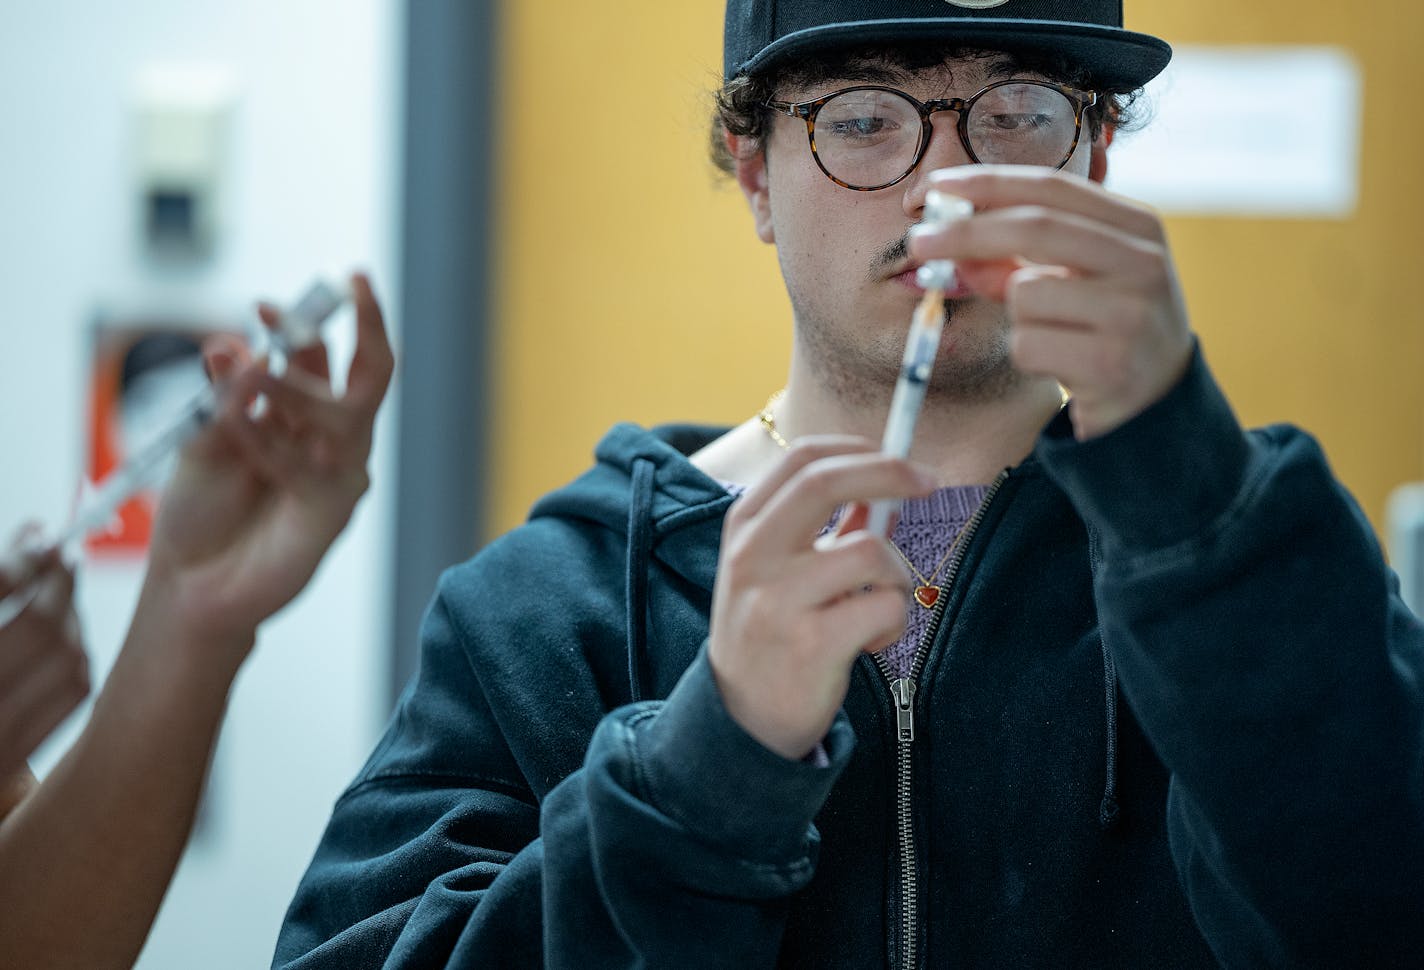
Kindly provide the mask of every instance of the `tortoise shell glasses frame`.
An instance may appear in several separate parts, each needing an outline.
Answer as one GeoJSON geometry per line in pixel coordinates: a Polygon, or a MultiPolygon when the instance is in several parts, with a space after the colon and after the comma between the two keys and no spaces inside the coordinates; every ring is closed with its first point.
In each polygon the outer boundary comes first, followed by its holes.
{"type": "Polygon", "coordinates": [[[954,111],[957,115],[956,131],[969,158],[976,163],[982,162],[970,139],[968,119],[973,106],[986,95],[1008,85],[1028,85],[1058,92],[1072,105],[1075,125],[1073,137],[1064,155],[1050,167],[1061,170],[1072,157],[1080,142],[1085,111],[1098,102],[1098,93],[1051,82],[1033,79],[1011,78],[989,84],[968,98],[934,99],[922,102],[902,90],[879,84],[863,84],[840,89],[818,98],[801,102],[767,101],[764,106],[780,114],[801,118],[806,124],[808,140],[814,160],[824,175],[839,186],[855,191],[874,191],[895,185],[911,174],[920,163],[928,149],[933,132],[931,116],[940,111],[954,111]],[[873,185],[853,185],[829,171],[819,153],[816,142],[816,121],[823,107],[839,96],[860,91],[873,91],[897,96],[915,108],[921,121],[921,131],[913,158],[905,169],[893,179],[873,185]]]}

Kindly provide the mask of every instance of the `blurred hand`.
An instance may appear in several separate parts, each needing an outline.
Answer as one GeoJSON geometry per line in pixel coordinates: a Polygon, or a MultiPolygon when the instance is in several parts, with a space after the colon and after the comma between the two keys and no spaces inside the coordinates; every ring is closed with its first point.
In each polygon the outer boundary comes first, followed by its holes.
{"type": "Polygon", "coordinates": [[[933,478],[907,462],[885,456],[874,442],[856,438],[806,437],[797,443],[768,477],[748,490],[729,510],[725,523],[711,615],[709,658],[723,701],[734,720],[765,746],[791,760],[803,758],[823,739],[847,693],[852,664],[861,652],[883,650],[903,633],[911,579],[885,538],[865,532],[866,506],[855,505],[834,536],[815,537],[841,504],[926,495],[936,487],[933,478]]]}
{"type": "Polygon", "coordinates": [[[25,759],[89,693],[89,670],[72,601],[74,575],[62,564],[58,551],[27,549],[23,532],[0,559],[0,600],[25,584],[25,578],[33,576],[32,597],[20,613],[0,628],[0,783],[25,766],[25,759]]]}
{"type": "Polygon", "coordinates": [[[931,178],[934,188],[967,199],[977,207],[975,216],[939,228],[915,229],[909,249],[919,259],[953,259],[965,284],[983,296],[1006,303],[1011,324],[1010,345],[1015,365],[1025,373],[1051,376],[1072,393],[1071,417],[1079,440],[1108,433],[1163,397],[1185,373],[1193,346],[1187,314],[1161,221],[1150,209],[1110,193],[1096,183],[1072,174],[1028,167],[969,165],[935,172],[931,178]]]}
{"type": "MultiPolygon", "coordinates": [[[[311,578],[324,554],[344,527],[369,483],[367,468],[374,421],[390,381],[394,363],[381,312],[367,279],[359,274],[352,279],[358,338],[344,393],[338,397],[331,388],[326,347],[321,344],[293,353],[285,375],[274,376],[235,338],[217,338],[204,346],[205,363],[220,391],[221,407],[213,422],[187,447],[161,501],[155,526],[145,595],[160,595],[183,631],[210,643],[230,643],[243,652],[250,647],[257,625],[295,597],[311,578]],[[254,417],[253,402],[261,394],[266,404],[254,417]]],[[[273,326],[276,313],[263,307],[264,322],[273,326]]]]}

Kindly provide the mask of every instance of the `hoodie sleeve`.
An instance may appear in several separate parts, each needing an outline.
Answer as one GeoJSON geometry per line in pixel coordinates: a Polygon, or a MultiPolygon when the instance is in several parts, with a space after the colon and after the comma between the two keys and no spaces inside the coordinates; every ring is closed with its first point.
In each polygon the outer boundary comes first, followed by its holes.
{"type": "MultiPolygon", "coordinates": [[[[826,740],[828,767],[787,761],[762,747],[738,728],[723,708],[703,651],[667,700],[618,708],[598,722],[582,765],[539,800],[531,792],[500,723],[512,705],[486,698],[445,598],[438,594],[423,627],[421,668],[375,754],[339,803],[286,917],[272,966],[292,970],[371,968],[469,968],[770,967],[775,963],[788,896],[811,879],[819,840],[811,821],[847,761],[853,741],[848,723],[839,720],[826,740]]],[[[487,633],[528,640],[530,632],[506,629],[487,633]]]]}
{"type": "Polygon", "coordinates": [[[484,965],[540,967],[542,857],[538,804],[521,774],[464,654],[446,597],[438,592],[422,625],[420,670],[402,697],[390,726],[363,770],[338,801],[314,857],[297,890],[277,942],[273,966],[292,970],[443,967],[465,934],[479,936],[499,961],[484,965]]]}
{"type": "Polygon", "coordinates": [[[703,650],[666,702],[624,707],[603,721],[590,747],[585,767],[556,788],[544,804],[546,942],[550,968],[608,967],[751,968],[775,966],[790,896],[810,881],[820,840],[811,821],[850,756],[852,733],[842,714],[824,742],[829,765],[788,761],[765,748],[739,728],[724,709],[703,650]]]}
{"type": "Polygon", "coordinates": [[[1222,964],[1232,967],[1417,966],[1424,940],[1424,676],[1424,628],[1402,603],[1369,524],[1330,471],[1316,442],[1293,428],[1243,434],[1198,352],[1182,382],[1159,403],[1102,438],[1081,442],[1045,434],[1037,453],[1101,542],[1095,589],[1103,635],[1115,659],[1127,699],[1172,777],[1167,809],[1172,853],[1198,923],[1222,964]]]}

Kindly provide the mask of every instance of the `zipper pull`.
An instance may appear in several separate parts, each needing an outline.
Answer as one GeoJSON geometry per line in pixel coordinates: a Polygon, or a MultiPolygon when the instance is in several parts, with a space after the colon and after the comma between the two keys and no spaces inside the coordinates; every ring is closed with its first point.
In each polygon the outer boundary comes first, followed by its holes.
{"type": "Polygon", "coordinates": [[[903,742],[914,741],[913,701],[916,691],[916,682],[909,677],[893,681],[890,686],[897,711],[897,723],[898,739],[903,742]]]}

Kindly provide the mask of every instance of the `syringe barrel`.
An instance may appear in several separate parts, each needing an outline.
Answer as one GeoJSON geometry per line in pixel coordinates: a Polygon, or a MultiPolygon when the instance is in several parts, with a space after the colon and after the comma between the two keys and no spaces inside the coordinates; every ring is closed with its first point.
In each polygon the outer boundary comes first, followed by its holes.
{"type": "Polygon", "coordinates": [[[184,446],[212,419],[217,406],[217,393],[212,385],[206,385],[190,400],[179,414],[151,441],[107,476],[78,512],[57,543],[62,547],[83,537],[90,532],[107,527],[123,504],[148,485],[169,456],[184,446]]]}
{"type": "Polygon", "coordinates": [[[326,320],[340,308],[350,297],[348,289],[318,278],[302,295],[290,309],[280,314],[275,337],[285,350],[290,351],[309,346],[321,340],[321,329],[326,320]]]}

